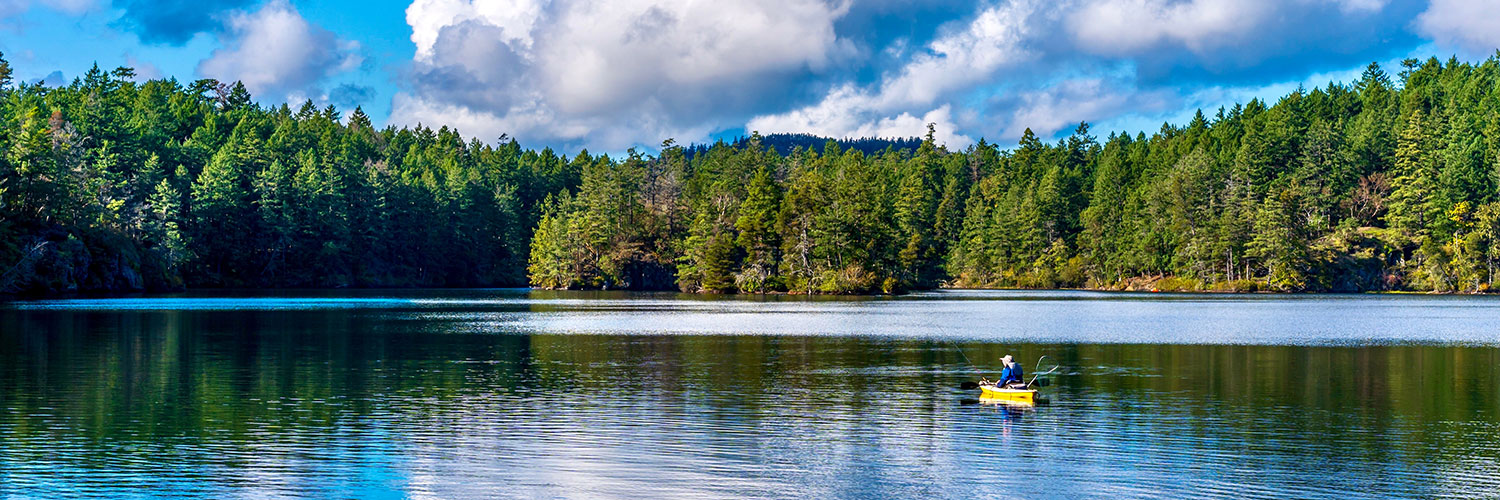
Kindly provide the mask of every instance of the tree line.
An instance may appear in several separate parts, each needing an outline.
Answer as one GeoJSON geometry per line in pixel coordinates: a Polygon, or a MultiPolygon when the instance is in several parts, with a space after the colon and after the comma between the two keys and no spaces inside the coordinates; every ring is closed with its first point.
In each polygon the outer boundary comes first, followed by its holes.
{"type": "Polygon", "coordinates": [[[0,294],[158,290],[200,287],[524,286],[527,249],[539,199],[576,186],[580,165],[610,160],[583,152],[568,159],[549,150],[530,151],[507,139],[493,145],[468,140],[449,128],[376,129],[359,108],[345,118],[333,107],[259,107],[241,84],[202,80],[185,85],[171,79],[136,83],[129,67],[106,72],[96,67],[69,85],[56,88],[4,81],[0,91],[0,257],[0,294]]]}
{"type": "Polygon", "coordinates": [[[345,117],[332,107],[262,107],[238,84],[160,80],[137,83],[130,69],[94,70],[63,88],[0,81],[0,237],[0,291],[11,293],[158,289],[178,287],[481,286],[525,285],[549,288],[678,289],[691,292],[889,293],[938,287],[1071,287],[1241,291],[1490,290],[1500,251],[1500,59],[1474,62],[1405,60],[1395,79],[1373,63],[1356,82],[1294,91],[1273,103],[1256,99],[1147,134],[1111,133],[1101,141],[1085,123],[1060,140],[1045,141],[1028,130],[1013,149],[982,141],[957,152],[935,143],[931,129],[923,141],[809,143],[805,136],[759,137],[687,148],[668,139],[654,155],[633,150],[617,157],[529,150],[507,137],[491,144],[465,138],[454,129],[374,127],[360,109],[345,117]]]}

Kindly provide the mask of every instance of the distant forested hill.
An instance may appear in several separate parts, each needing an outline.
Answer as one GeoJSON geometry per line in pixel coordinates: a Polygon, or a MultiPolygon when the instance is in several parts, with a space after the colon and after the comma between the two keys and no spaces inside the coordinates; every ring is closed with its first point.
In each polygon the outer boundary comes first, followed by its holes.
{"type": "MultiPolygon", "coordinates": [[[[883,139],[879,138],[835,139],[808,134],[796,134],[778,133],[758,137],[762,146],[781,155],[793,154],[797,149],[808,150],[822,150],[831,139],[843,150],[853,150],[868,155],[875,155],[889,148],[897,150],[914,150],[921,145],[922,138],[916,137],[883,139]]],[[[713,145],[694,145],[686,149],[686,157],[690,160],[700,154],[707,152],[713,145]]],[[[751,137],[741,137],[727,144],[736,147],[743,147],[751,141],[751,137]]]]}
{"type": "Polygon", "coordinates": [[[1406,60],[1395,79],[1373,64],[1357,82],[1296,91],[1273,103],[1254,100],[1143,134],[1110,133],[1101,139],[1086,124],[1053,143],[1027,132],[1013,150],[984,143],[953,152],[931,142],[832,142],[808,136],[754,136],[731,143],[612,157],[525,149],[513,141],[482,144],[447,128],[374,128],[361,110],[257,105],[240,84],[162,80],[137,83],[131,70],[93,71],[63,88],[0,82],[0,294],[143,290],[183,287],[477,286],[530,284],[543,287],[669,289],[704,292],[864,293],[955,286],[1199,289],[1487,291],[1493,285],[1500,248],[1500,61],[1467,62],[1406,60]]]}

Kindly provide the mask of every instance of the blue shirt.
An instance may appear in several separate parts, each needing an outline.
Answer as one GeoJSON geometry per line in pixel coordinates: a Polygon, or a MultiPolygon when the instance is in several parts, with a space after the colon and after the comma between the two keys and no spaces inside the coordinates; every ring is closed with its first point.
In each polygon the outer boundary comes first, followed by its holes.
{"type": "Polygon", "coordinates": [[[1013,363],[1004,367],[999,381],[996,385],[1004,385],[1013,382],[1023,382],[1023,371],[1021,367],[1018,363],[1013,363]]]}

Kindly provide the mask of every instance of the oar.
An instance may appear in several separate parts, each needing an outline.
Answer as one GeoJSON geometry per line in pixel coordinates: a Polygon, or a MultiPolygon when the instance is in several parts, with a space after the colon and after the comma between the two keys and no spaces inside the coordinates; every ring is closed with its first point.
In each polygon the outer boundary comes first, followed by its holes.
{"type": "Polygon", "coordinates": [[[960,388],[964,390],[970,390],[979,388],[979,384],[976,382],[970,381],[966,381],[960,384],[960,388]]]}

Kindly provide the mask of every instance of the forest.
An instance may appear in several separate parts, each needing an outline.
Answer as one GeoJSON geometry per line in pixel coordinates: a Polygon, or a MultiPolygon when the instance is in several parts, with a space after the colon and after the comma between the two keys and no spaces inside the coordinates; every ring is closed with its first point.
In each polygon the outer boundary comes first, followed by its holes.
{"type": "Polygon", "coordinates": [[[1096,288],[1177,291],[1491,291],[1500,250],[1500,61],[1406,60],[1394,76],[1372,63],[1359,79],[1219,109],[1148,134],[1115,132],[1101,138],[1085,123],[1055,141],[1027,132],[1012,149],[983,141],[956,151],[926,140],[836,141],[781,135],[686,147],[668,139],[654,154],[637,150],[614,156],[526,149],[508,136],[487,143],[450,129],[375,127],[359,108],[346,115],[331,106],[261,106],[238,82],[137,80],[131,68],[97,69],[60,88],[14,81],[0,57],[0,293],[21,295],[174,290],[183,288],[524,286],[730,293],[893,293],[942,287],[1096,288]]]}

